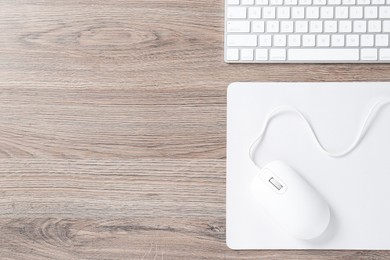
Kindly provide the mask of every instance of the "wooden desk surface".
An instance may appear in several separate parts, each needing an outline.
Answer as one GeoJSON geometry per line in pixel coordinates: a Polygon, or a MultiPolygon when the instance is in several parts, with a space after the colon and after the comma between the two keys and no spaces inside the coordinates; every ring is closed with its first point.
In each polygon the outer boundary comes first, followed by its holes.
{"type": "Polygon", "coordinates": [[[240,252],[229,250],[225,244],[225,187],[226,87],[231,81],[390,81],[390,65],[228,65],[223,63],[223,1],[157,0],[152,1],[98,0],[64,0],[46,1],[2,0],[0,11],[0,259],[390,259],[390,252],[368,251],[264,251],[240,252]]]}

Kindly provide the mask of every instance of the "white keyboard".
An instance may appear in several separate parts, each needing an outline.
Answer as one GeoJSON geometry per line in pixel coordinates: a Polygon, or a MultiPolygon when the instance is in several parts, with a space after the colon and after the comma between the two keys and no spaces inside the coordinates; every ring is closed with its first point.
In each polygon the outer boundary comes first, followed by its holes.
{"type": "Polygon", "coordinates": [[[225,27],[225,62],[232,63],[390,63],[390,47],[389,43],[390,27],[390,0],[226,0],[225,27]]]}

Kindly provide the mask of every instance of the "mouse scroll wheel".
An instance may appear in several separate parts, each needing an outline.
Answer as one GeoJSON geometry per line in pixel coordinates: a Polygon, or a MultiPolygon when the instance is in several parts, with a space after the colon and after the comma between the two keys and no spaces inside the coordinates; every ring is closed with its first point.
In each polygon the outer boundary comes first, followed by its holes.
{"type": "Polygon", "coordinates": [[[272,176],[269,180],[269,181],[276,189],[281,190],[283,187],[283,185],[274,178],[272,176]]]}

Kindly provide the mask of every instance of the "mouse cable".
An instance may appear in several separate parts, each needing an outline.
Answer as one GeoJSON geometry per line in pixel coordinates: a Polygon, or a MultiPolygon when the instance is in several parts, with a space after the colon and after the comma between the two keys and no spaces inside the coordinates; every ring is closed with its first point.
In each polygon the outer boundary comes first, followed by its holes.
{"type": "Polygon", "coordinates": [[[357,147],[364,137],[367,131],[370,126],[372,121],[377,115],[381,108],[389,104],[390,104],[390,100],[380,100],[373,105],[372,105],[365,117],[364,121],[353,142],[344,150],[340,152],[331,152],[325,148],[319,139],[318,136],[311,123],[303,113],[297,109],[291,106],[287,105],[282,105],[277,107],[270,112],[266,117],[266,119],[262,129],[256,140],[252,143],[249,149],[249,156],[251,160],[255,165],[261,169],[262,167],[257,164],[254,157],[255,156],[255,152],[258,146],[263,140],[272,119],[284,113],[293,113],[299,116],[306,124],[315,140],[318,147],[328,156],[337,158],[345,156],[351,152],[357,147]]]}

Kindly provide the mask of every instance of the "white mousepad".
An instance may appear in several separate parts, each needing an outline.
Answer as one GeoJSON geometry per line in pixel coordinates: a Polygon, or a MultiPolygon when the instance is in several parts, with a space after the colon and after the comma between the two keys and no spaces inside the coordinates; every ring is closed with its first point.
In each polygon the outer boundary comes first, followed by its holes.
{"type": "Polygon", "coordinates": [[[228,89],[227,115],[227,245],[233,249],[349,249],[390,250],[390,105],[385,107],[378,113],[357,149],[345,157],[339,158],[329,157],[318,148],[310,132],[303,121],[292,115],[281,116],[274,119],[270,125],[264,140],[259,146],[256,153],[256,161],[263,165],[274,160],[282,160],[299,172],[327,201],[331,210],[330,224],[324,234],[314,240],[302,240],[294,238],[283,230],[278,223],[256,204],[250,190],[251,182],[258,170],[250,161],[248,151],[251,144],[260,132],[267,114],[276,107],[282,105],[290,105],[300,110],[308,117],[325,148],[332,151],[342,151],[353,142],[365,116],[372,105],[380,99],[390,99],[390,83],[369,82],[365,83],[347,82],[343,83],[232,83],[228,89]]]}

